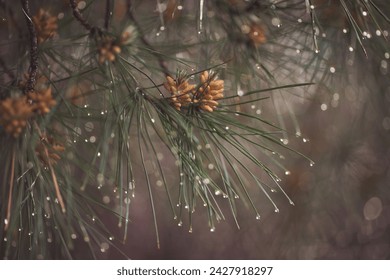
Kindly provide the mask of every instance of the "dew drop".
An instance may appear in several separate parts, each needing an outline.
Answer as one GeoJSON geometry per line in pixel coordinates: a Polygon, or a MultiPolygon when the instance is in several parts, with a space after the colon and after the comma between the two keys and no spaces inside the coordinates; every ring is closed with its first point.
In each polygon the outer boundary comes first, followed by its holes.
{"type": "Polygon", "coordinates": [[[257,214],[256,216],[256,220],[260,220],[261,218],[260,214],[257,214]]]}
{"type": "Polygon", "coordinates": [[[101,242],[100,249],[102,253],[106,252],[109,248],[109,244],[105,242],[103,242],[102,244],[101,242]]]}
{"type": "Polygon", "coordinates": [[[181,227],[183,223],[182,222],[181,220],[178,224],[179,227],[181,227]]]}
{"type": "Polygon", "coordinates": [[[275,213],[279,213],[281,211],[277,208],[275,208],[274,211],[275,213]]]}
{"type": "Polygon", "coordinates": [[[285,175],[290,175],[291,173],[291,172],[287,170],[286,172],[285,170],[285,175]]]}
{"type": "Polygon", "coordinates": [[[215,227],[211,227],[213,228],[210,228],[210,232],[215,232],[215,227]]]}

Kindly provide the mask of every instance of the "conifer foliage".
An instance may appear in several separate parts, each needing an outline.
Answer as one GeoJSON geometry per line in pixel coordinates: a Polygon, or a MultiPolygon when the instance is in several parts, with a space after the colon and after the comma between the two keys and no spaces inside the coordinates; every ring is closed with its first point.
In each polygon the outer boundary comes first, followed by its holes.
{"type": "MultiPolygon", "coordinates": [[[[89,248],[83,258],[100,258],[99,253],[111,248],[121,251],[120,245],[132,234],[126,230],[131,218],[130,202],[136,199],[136,188],[147,188],[157,243],[160,247],[155,190],[163,188],[171,211],[163,215],[171,215],[176,224],[185,225],[192,233],[192,219],[196,208],[207,213],[210,231],[216,231],[216,223],[231,215],[239,227],[238,211],[244,211],[258,221],[265,206],[280,212],[274,198],[284,198],[287,203],[294,205],[293,200],[284,189],[281,178],[291,172],[283,165],[283,158],[293,156],[306,157],[288,145],[290,138],[303,136],[291,106],[291,96],[312,97],[320,85],[333,92],[348,79],[348,68],[355,59],[372,59],[386,75],[389,47],[390,2],[383,0],[195,0],[191,1],[165,0],[153,1],[120,0],[4,1],[0,2],[1,24],[0,71],[0,257],[9,259],[24,258],[40,259],[73,258],[77,245],[89,248]],[[115,237],[104,221],[108,217],[116,220],[123,234],[115,237]],[[256,205],[251,198],[258,195],[264,196],[270,204],[256,205]],[[262,105],[273,109],[267,116],[261,112],[262,105]],[[298,75],[295,69],[303,69],[298,75]]],[[[314,163],[308,158],[308,168],[314,163]]]]}

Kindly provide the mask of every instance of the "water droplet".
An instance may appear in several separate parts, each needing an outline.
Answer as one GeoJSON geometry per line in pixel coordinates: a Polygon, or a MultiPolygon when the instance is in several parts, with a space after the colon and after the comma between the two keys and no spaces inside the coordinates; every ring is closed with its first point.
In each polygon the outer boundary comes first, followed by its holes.
{"type": "Polygon", "coordinates": [[[315,163],[312,161],[309,163],[310,167],[314,166],[315,163]]]}
{"type": "Polygon", "coordinates": [[[86,6],[86,2],[84,1],[80,1],[77,5],[77,9],[81,10],[85,8],[86,6]]]}
{"type": "Polygon", "coordinates": [[[277,208],[275,208],[274,211],[275,213],[279,213],[281,211],[277,208]]]}
{"type": "Polygon", "coordinates": [[[215,232],[215,227],[211,227],[210,230],[210,232],[215,232]]]}
{"type": "Polygon", "coordinates": [[[287,170],[286,172],[285,170],[285,175],[290,175],[291,173],[291,172],[287,170]]]}
{"type": "Polygon", "coordinates": [[[178,226],[181,227],[183,223],[181,222],[183,221],[179,221],[178,226]]]}
{"type": "Polygon", "coordinates": [[[260,220],[261,218],[260,214],[257,214],[256,216],[256,220],[260,220]]]}
{"type": "Polygon", "coordinates": [[[271,24],[274,26],[280,27],[281,26],[281,22],[279,18],[274,17],[274,18],[271,19],[271,24]]]}
{"type": "Polygon", "coordinates": [[[217,195],[217,196],[221,194],[221,192],[222,191],[219,190],[215,191],[215,195],[217,195]]]}
{"type": "Polygon", "coordinates": [[[295,203],[291,200],[289,200],[290,205],[296,206],[295,205],[295,203]]]}
{"type": "Polygon", "coordinates": [[[155,123],[155,119],[152,118],[151,121],[153,123],[155,123]]]}
{"type": "Polygon", "coordinates": [[[192,233],[193,231],[192,227],[189,228],[189,233],[192,233]]]}
{"type": "Polygon", "coordinates": [[[104,182],[104,175],[102,173],[98,173],[96,178],[99,185],[101,188],[101,186],[104,182]]]}
{"type": "Polygon", "coordinates": [[[203,178],[203,183],[207,185],[208,184],[210,183],[210,179],[209,178],[205,178],[204,180],[203,178]]]}
{"type": "Polygon", "coordinates": [[[327,104],[323,103],[325,104],[321,104],[321,107],[320,107],[322,111],[326,111],[328,108],[327,104]]]}
{"type": "Polygon", "coordinates": [[[105,242],[104,242],[100,244],[100,249],[102,253],[106,252],[109,248],[109,244],[105,242]]]}
{"type": "Polygon", "coordinates": [[[72,232],[71,237],[73,240],[77,238],[77,236],[74,232],[73,234],[72,232]]]}
{"type": "Polygon", "coordinates": [[[7,225],[8,225],[8,220],[6,219],[4,219],[4,224],[7,225]]]}

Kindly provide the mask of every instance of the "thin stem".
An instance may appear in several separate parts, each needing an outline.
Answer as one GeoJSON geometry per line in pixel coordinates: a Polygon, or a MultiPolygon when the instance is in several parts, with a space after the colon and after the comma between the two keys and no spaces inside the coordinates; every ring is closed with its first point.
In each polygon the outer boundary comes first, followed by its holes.
{"type": "Polygon", "coordinates": [[[132,12],[132,2],[133,1],[129,0],[127,2],[127,9],[129,18],[132,20],[138,31],[140,39],[141,39],[142,43],[150,49],[151,53],[152,54],[157,58],[159,65],[163,72],[164,72],[165,76],[170,76],[167,66],[166,67],[165,62],[163,59],[148,41],[145,36],[141,28],[141,27],[134,16],[132,12]]]}
{"type": "Polygon", "coordinates": [[[4,229],[5,231],[8,229],[10,221],[12,204],[12,198],[14,183],[15,164],[15,147],[13,147],[11,165],[11,169],[10,178],[9,191],[8,202],[6,218],[7,222],[4,229]]]}
{"type": "Polygon", "coordinates": [[[89,31],[91,32],[94,29],[93,26],[90,25],[80,12],[77,6],[76,0],[69,0],[70,5],[73,11],[73,15],[76,19],[78,21],[89,31]]]}
{"type": "Polygon", "coordinates": [[[60,191],[56,175],[53,168],[51,163],[49,159],[49,156],[48,151],[46,147],[44,147],[44,149],[46,156],[48,159],[48,163],[51,174],[53,181],[56,193],[57,198],[59,203],[61,207],[62,212],[65,213],[66,211],[65,205],[60,191]]]}
{"type": "MultiPolygon", "coordinates": [[[[57,198],[59,203],[61,207],[62,212],[65,213],[66,211],[65,204],[61,194],[56,175],[53,167],[50,161],[49,153],[47,148],[44,144],[43,147],[45,155],[51,174],[51,175],[55,189],[57,198]]],[[[42,133],[37,123],[35,122],[34,121],[34,125],[42,141],[46,141],[46,138],[42,133]]]]}
{"type": "Polygon", "coordinates": [[[22,2],[23,11],[26,17],[26,21],[30,36],[30,61],[29,76],[24,90],[24,94],[26,94],[34,89],[36,81],[36,78],[38,70],[38,46],[37,35],[35,27],[31,18],[31,15],[29,7],[29,1],[27,0],[21,0],[22,2]]]}
{"type": "Polygon", "coordinates": [[[108,30],[111,16],[111,12],[110,8],[111,6],[111,2],[110,0],[106,0],[106,5],[105,20],[104,27],[107,31],[108,30]]]}

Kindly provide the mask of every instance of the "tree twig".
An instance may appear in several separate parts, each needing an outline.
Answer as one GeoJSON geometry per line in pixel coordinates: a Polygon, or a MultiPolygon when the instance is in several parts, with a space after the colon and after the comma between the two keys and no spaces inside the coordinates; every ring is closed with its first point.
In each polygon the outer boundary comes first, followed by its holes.
{"type": "Polygon", "coordinates": [[[110,0],[106,0],[106,5],[105,20],[104,27],[107,31],[108,30],[111,16],[111,12],[110,8],[111,6],[111,2],[110,0]]]}
{"type": "Polygon", "coordinates": [[[91,32],[94,28],[93,26],[89,24],[87,20],[82,15],[77,7],[77,5],[76,0],[69,0],[69,2],[73,12],[73,15],[76,19],[78,21],[89,31],[91,32]]]}
{"type": "Polygon", "coordinates": [[[38,71],[38,46],[37,35],[35,27],[33,22],[31,18],[31,15],[29,7],[29,1],[27,0],[21,0],[22,2],[23,11],[26,17],[26,21],[28,29],[30,36],[30,61],[29,76],[24,90],[24,94],[25,94],[33,90],[35,86],[37,73],[38,71]]]}

